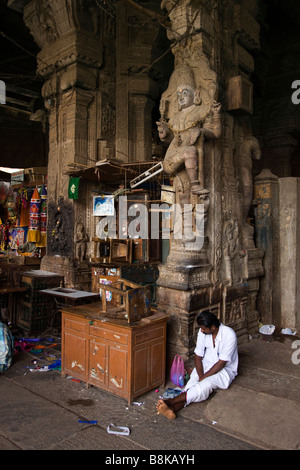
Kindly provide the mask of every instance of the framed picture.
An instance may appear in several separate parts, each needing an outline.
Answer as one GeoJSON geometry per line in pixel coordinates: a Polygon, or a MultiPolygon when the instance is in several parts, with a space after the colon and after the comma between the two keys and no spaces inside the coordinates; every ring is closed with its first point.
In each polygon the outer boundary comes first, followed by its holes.
{"type": "Polygon", "coordinates": [[[94,196],[93,199],[93,215],[96,216],[113,216],[114,214],[114,200],[113,196],[94,196]]]}

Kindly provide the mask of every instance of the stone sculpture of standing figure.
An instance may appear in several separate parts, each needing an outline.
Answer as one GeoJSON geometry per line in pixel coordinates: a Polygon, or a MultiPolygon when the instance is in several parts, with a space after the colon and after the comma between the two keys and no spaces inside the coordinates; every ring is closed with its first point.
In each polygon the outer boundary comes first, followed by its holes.
{"type": "Polygon", "coordinates": [[[218,138],[221,134],[221,124],[220,113],[221,105],[214,100],[210,106],[202,104],[200,92],[196,87],[193,71],[189,66],[182,66],[177,71],[177,83],[176,96],[178,104],[178,109],[174,113],[170,113],[169,121],[164,120],[164,114],[167,104],[163,99],[161,103],[162,119],[157,123],[159,135],[161,140],[170,142],[163,164],[164,171],[171,176],[176,176],[178,180],[176,184],[179,197],[179,202],[182,204],[190,203],[190,198],[191,194],[196,194],[201,195],[208,192],[204,186],[203,168],[204,160],[204,138],[218,138]],[[186,172],[188,179],[184,178],[182,170],[186,172]]]}
{"type": "Polygon", "coordinates": [[[82,224],[78,224],[77,229],[75,236],[75,258],[79,260],[79,261],[83,261],[85,259],[86,253],[86,249],[87,245],[88,237],[85,232],[84,225],[82,224]]]}

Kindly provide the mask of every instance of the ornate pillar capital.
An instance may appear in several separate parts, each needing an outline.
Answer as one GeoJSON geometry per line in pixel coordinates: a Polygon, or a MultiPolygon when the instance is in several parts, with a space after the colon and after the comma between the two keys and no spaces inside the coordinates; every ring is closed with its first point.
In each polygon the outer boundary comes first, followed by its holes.
{"type": "Polygon", "coordinates": [[[7,5],[10,8],[20,13],[23,13],[24,7],[32,0],[8,0],[7,5]]]}
{"type": "Polygon", "coordinates": [[[93,1],[77,2],[73,0],[32,0],[24,5],[24,21],[41,50],[37,56],[37,73],[45,79],[46,83],[43,89],[44,99],[50,98],[51,94],[66,90],[74,86],[86,88],[95,88],[97,80],[97,73],[102,64],[103,51],[98,32],[100,11],[93,1]]]}
{"type": "Polygon", "coordinates": [[[209,57],[212,51],[214,32],[214,22],[213,11],[216,7],[216,2],[212,1],[206,2],[205,7],[202,5],[199,6],[199,2],[193,2],[190,0],[183,0],[179,2],[175,2],[172,0],[163,0],[161,3],[161,8],[165,8],[167,10],[171,23],[171,28],[167,33],[169,40],[173,42],[177,50],[179,45],[184,46],[192,39],[193,43],[197,42],[201,47],[202,51],[206,53],[209,57]]]}

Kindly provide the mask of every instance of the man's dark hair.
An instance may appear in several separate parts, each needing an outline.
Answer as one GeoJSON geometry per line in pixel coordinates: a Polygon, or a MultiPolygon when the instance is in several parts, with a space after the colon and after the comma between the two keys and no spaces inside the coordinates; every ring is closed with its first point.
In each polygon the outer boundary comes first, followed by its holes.
{"type": "Polygon", "coordinates": [[[218,327],[220,326],[220,322],[216,315],[208,310],[206,310],[198,314],[197,318],[197,322],[199,326],[202,326],[210,328],[214,325],[214,326],[218,327]]]}

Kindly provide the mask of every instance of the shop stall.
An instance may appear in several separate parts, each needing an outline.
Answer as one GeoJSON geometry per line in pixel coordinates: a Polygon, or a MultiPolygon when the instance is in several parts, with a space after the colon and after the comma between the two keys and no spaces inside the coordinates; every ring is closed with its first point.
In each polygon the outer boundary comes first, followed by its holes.
{"type": "MultiPolygon", "coordinates": [[[[89,244],[84,240],[84,228],[81,223],[81,231],[75,239],[75,256],[77,260],[82,261],[84,256],[91,268],[91,288],[93,292],[98,292],[102,296],[102,286],[124,280],[151,286],[151,300],[155,302],[155,286],[159,273],[158,266],[165,261],[169,253],[173,220],[172,206],[174,202],[174,192],[171,180],[164,174],[161,162],[154,161],[144,162],[126,163],[113,159],[106,159],[97,162],[94,167],[85,167],[71,163],[68,173],[69,179],[69,198],[75,200],[75,206],[82,204],[82,200],[89,201],[86,211],[90,214],[90,219],[85,221],[90,233],[89,244]]],[[[108,305],[115,306],[115,294],[106,290],[106,298],[108,305]]]]}
{"type": "Polygon", "coordinates": [[[15,171],[11,173],[2,171],[0,176],[0,294],[1,320],[15,324],[18,324],[18,315],[20,303],[28,288],[22,284],[22,276],[26,271],[39,270],[41,259],[45,254],[46,248],[47,198],[47,167],[38,167],[15,171]]]}

